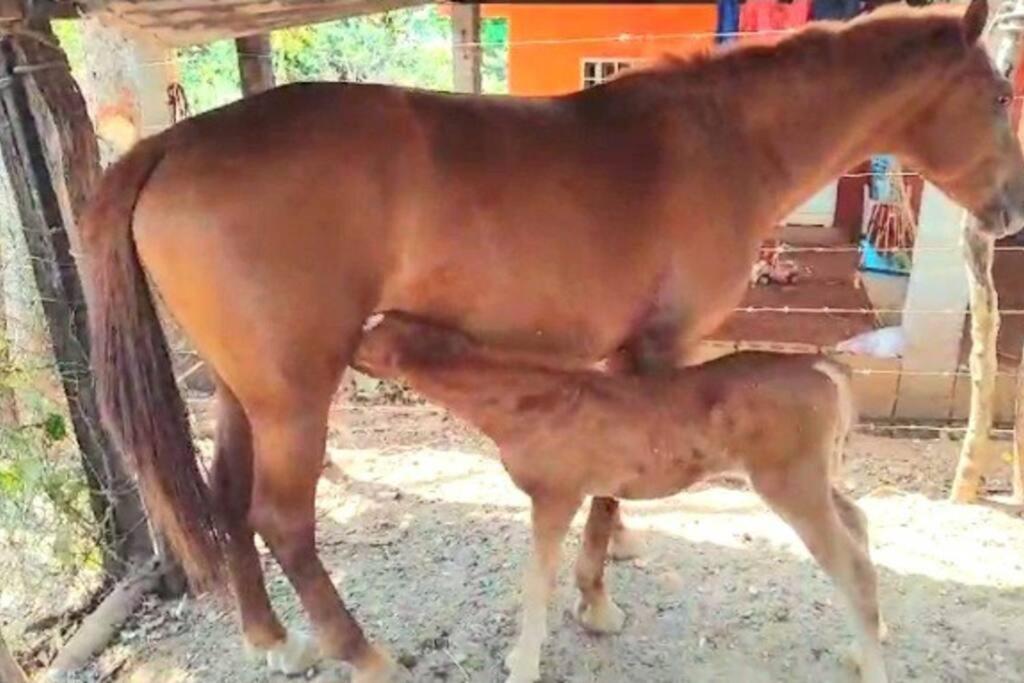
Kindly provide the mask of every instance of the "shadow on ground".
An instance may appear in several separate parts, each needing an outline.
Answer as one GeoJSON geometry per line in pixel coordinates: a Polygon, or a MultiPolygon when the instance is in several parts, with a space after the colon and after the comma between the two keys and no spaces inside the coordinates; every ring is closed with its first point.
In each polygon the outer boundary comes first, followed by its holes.
{"type": "MultiPolygon", "coordinates": [[[[569,616],[574,596],[569,561],[576,553],[580,516],[569,544],[550,620],[551,632],[541,668],[547,683],[854,681],[840,656],[850,637],[835,591],[790,532],[746,491],[714,488],[649,505],[629,507],[631,521],[644,530],[649,547],[643,559],[610,567],[611,593],[629,615],[622,635],[603,639],[585,634],[569,616]]],[[[529,545],[525,502],[491,458],[460,452],[387,453],[343,451],[345,477],[321,483],[320,543],[323,560],[366,630],[410,665],[414,681],[504,681],[501,661],[515,634],[520,566],[529,545]]],[[[919,494],[870,496],[862,502],[870,517],[879,567],[884,612],[892,630],[887,657],[893,681],[1024,681],[1024,521],[991,510],[953,506],[919,494]]],[[[186,629],[134,646],[119,681],[219,681],[237,683],[271,680],[242,651],[233,618],[204,602],[185,610],[186,629]]],[[[306,627],[294,596],[275,567],[268,567],[271,592],[286,621],[306,627]]],[[[348,680],[329,668],[318,680],[348,680]]]]}

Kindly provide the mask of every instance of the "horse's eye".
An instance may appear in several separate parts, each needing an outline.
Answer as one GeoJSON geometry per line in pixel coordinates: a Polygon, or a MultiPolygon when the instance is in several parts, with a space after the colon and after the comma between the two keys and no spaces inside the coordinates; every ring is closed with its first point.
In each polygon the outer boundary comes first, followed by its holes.
{"type": "Polygon", "coordinates": [[[1004,94],[997,97],[997,101],[1000,106],[1004,107],[1009,106],[1013,99],[1011,95],[1004,94]]]}

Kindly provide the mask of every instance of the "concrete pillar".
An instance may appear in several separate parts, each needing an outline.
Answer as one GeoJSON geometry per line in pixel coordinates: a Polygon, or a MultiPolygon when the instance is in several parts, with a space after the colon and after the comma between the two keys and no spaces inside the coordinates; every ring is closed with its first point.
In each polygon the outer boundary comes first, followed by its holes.
{"type": "Polygon", "coordinates": [[[453,83],[455,92],[472,93],[482,93],[482,50],[480,44],[480,8],[478,4],[452,4],[451,12],[453,48],[453,83]]]}
{"type": "Polygon", "coordinates": [[[965,316],[969,298],[969,288],[965,273],[965,260],[961,245],[965,212],[931,184],[926,184],[923,193],[918,229],[913,254],[913,269],[910,276],[902,320],[906,341],[902,367],[905,374],[901,377],[894,417],[920,419],[947,419],[952,412],[955,375],[918,375],[913,373],[951,373],[957,370],[965,316]]]}

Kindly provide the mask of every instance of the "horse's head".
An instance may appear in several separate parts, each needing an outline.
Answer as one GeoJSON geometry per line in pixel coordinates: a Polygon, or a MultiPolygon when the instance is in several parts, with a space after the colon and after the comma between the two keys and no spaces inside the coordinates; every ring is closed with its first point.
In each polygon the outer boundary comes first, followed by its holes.
{"type": "Polygon", "coordinates": [[[440,365],[462,354],[470,348],[471,342],[468,337],[456,330],[438,325],[412,315],[399,312],[391,312],[378,316],[373,316],[366,324],[361,342],[352,364],[357,370],[381,379],[397,379],[407,371],[419,367],[440,365]]]}
{"type": "Polygon", "coordinates": [[[1010,122],[1009,110],[1013,96],[1012,87],[1005,77],[995,70],[980,39],[985,27],[987,14],[986,0],[972,0],[962,19],[960,34],[952,39],[963,42],[954,57],[943,66],[948,77],[937,79],[932,94],[923,102],[920,114],[914,117],[904,132],[907,159],[920,169],[926,178],[977,217],[976,230],[999,237],[1015,234],[1024,228],[1024,158],[1010,122]]]}

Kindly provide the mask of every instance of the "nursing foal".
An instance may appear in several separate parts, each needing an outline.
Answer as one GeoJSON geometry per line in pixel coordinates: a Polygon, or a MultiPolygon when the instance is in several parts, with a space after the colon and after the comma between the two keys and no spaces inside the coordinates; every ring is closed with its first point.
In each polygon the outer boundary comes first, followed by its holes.
{"type": "Polygon", "coordinates": [[[403,378],[414,389],[472,423],[498,444],[503,464],[516,485],[532,499],[534,554],[525,573],[521,633],[507,660],[510,683],[538,680],[541,645],[546,635],[546,614],[564,537],[585,496],[594,496],[575,573],[580,595],[576,616],[588,630],[607,633],[621,630],[625,616],[607,594],[603,573],[614,510],[607,498],[646,499],[665,497],[722,472],[743,472],[766,503],[795,530],[819,564],[837,584],[853,613],[862,681],[880,683],[887,680],[880,642],[882,629],[863,513],[832,482],[853,417],[847,369],[821,356],[740,353],[659,376],[621,376],[548,368],[478,345],[462,333],[403,314],[390,313],[364,335],[355,366],[380,378],[403,378]]]}

